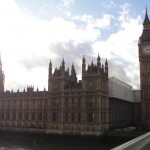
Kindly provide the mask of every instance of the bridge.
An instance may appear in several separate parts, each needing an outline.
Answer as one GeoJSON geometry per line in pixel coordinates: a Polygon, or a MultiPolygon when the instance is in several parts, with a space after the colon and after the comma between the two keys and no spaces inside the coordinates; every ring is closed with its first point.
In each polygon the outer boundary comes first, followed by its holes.
{"type": "Polygon", "coordinates": [[[134,139],[127,142],[112,149],[110,150],[150,150],[150,132],[147,133],[142,135],[134,139]]]}

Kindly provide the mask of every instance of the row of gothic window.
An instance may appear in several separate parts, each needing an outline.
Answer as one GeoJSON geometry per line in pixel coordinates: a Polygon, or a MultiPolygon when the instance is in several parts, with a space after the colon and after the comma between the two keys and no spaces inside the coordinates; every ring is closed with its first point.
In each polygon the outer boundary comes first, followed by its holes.
{"type": "Polygon", "coordinates": [[[25,121],[29,120],[34,121],[38,120],[39,121],[43,121],[45,119],[46,121],[46,115],[45,115],[41,113],[39,113],[37,117],[36,113],[23,113],[25,114],[21,113],[4,113],[6,114],[2,113],[0,115],[0,120],[21,120],[19,121],[23,120],[27,120],[25,121]]]}
{"type": "MultiPolygon", "coordinates": [[[[66,112],[65,114],[64,112],[64,121],[67,122],[81,122],[82,120],[82,116],[80,112],[77,113],[77,114],[73,112],[71,113],[66,112]]],[[[92,112],[88,112],[87,115],[87,122],[94,122],[95,114],[92,112]]],[[[53,112],[52,115],[52,121],[55,122],[59,121],[59,114],[57,112],[53,112]]]]}
{"type": "MultiPolygon", "coordinates": [[[[82,107],[81,98],[79,98],[78,97],[77,102],[73,97],[70,101],[67,97],[64,102],[64,107],[73,107],[71,108],[80,107],[78,108],[82,107]]],[[[87,107],[93,107],[95,103],[95,102],[94,98],[88,98],[87,101],[87,105],[86,103],[87,107]]],[[[51,103],[51,106],[54,107],[60,107],[60,101],[57,99],[58,100],[54,99],[53,99],[51,103]]]]}

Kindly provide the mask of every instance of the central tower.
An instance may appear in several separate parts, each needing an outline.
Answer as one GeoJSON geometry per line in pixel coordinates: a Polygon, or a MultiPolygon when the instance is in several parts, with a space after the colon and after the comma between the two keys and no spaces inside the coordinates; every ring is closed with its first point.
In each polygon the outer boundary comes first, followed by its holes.
{"type": "Polygon", "coordinates": [[[141,36],[140,36],[138,45],[139,51],[140,71],[140,75],[141,91],[141,124],[143,129],[150,129],[150,23],[149,18],[147,13],[147,9],[146,8],[145,20],[144,18],[143,27],[143,31],[141,36]]]}

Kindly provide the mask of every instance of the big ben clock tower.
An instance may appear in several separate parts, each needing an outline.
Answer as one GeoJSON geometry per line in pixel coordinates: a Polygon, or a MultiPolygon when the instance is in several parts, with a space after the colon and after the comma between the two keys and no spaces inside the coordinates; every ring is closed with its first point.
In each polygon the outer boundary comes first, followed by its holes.
{"type": "Polygon", "coordinates": [[[150,129],[150,21],[147,13],[147,9],[146,8],[145,20],[144,18],[143,27],[143,31],[139,39],[138,48],[139,48],[139,52],[140,70],[140,74],[141,92],[141,125],[143,129],[150,129]]]}

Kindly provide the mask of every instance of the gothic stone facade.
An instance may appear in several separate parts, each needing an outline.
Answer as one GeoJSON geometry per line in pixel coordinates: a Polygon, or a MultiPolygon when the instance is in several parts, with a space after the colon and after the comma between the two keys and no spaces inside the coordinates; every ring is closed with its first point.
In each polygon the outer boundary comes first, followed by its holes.
{"type": "Polygon", "coordinates": [[[141,90],[141,124],[144,129],[150,129],[150,23],[148,15],[146,9],[146,13],[145,18],[143,24],[143,31],[141,36],[140,36],[138,45],[139,49],[139,54],[140,68],[140,72],[141,90]]]}
{"type": "Polygon", "coordinates": [[[0,70],[0,127],[13,127],[36,128],[42,128],[51,133],[57,133],[64,134],[62,133],[81,134],[90,134],[99,135],[103,131],[109,129],[109,122],[108,109],[109,105],[108,94],[108,64],[106,59],[105,65],[101,64],[101,60],[98,54],[97,62],[96,66],[92,61],[91,65],[86,66],[86,61],[84,56],[82,62],[82,80],[77,81],[76,72],[73,64],[71,68],[71,73],[69,73],[69,69],[65,70],[65,63],[64,58],[59,69],[56,68],[52,73],[52,64],[50,60],[49,66],[48,91],[38,91],[40,90],[34,91],[34,86],[27,87],[27,91],[19,92],[19,89],[17,92],[9,91],[4,92],[4,75],[2,71],[2,64],[0,70]]]}

